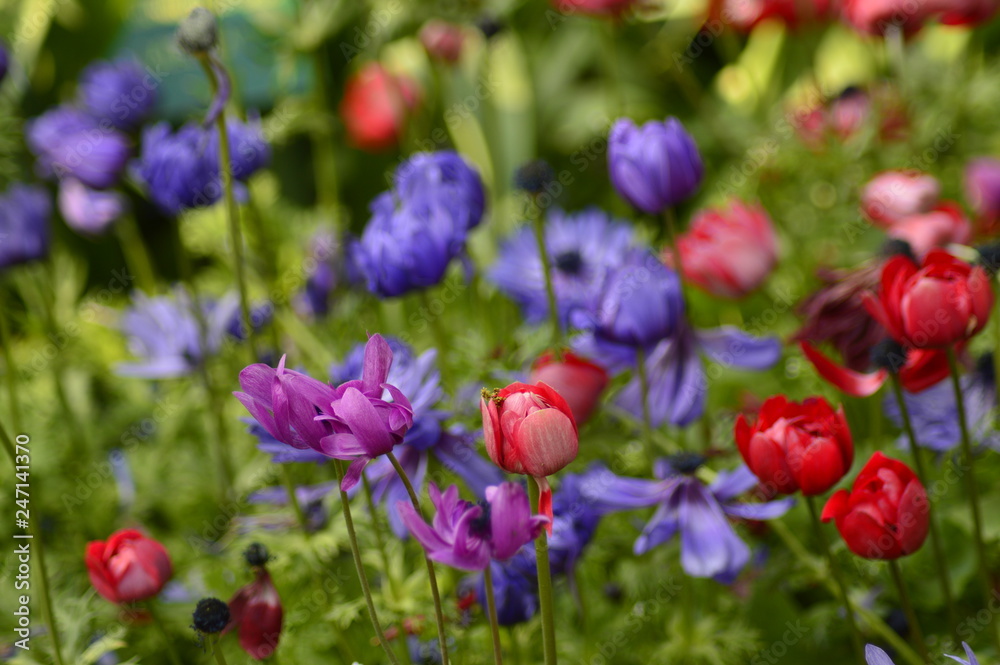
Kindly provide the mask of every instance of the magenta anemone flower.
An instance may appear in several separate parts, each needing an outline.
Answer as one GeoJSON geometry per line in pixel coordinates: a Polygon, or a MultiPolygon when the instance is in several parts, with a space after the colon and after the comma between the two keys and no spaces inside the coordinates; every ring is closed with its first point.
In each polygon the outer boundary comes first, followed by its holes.
{"type": "Polygon", "coordinates": [[[457,486],[452,485],[442,494],[434,482],[429,485],[430,498],[437,511],[431,525],[427,524],[409,502],[399,501],[398,508],[404,523],[432,560],[463,570],[472,571],[485,570],[492,560],[505,561],[514,556],[523,546],[536,538],[548,522],[548,518],[532,515],[529,499],[523,487],[518,483],[507,482],[487,489],[485,502],[473,504],[460,499],[457,486]]]}

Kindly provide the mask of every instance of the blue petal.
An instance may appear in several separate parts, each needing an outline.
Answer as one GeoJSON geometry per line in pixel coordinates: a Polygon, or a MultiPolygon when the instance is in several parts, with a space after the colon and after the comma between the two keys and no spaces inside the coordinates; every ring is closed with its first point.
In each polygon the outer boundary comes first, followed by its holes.
{"type": "Polygon", "coordinates": [[[886,652],[880,648],[870,644],[865,646],[865,652],[866,660],[868,665],[894,665],[893,661],[891,660],[886,652]]]}
{"type": "Polygon", "coordinates": [[[780,340],[776,337],[759,338],[751,336],[732,326],[724,326],[716,329],[697,331],[697,338],[703,352],[713,360],[723,365],[756,370],[765,370],[775,365],[781,358],[782,346],[780,340]]]}
{"type": "Polygon", "coordinates": [[[764,503],[734,503],[721,505],[723,510],[727,515],[744,519],[759,520],[763,520],[774,519],[780,517],[786,513],[795,505],[795,501],[792,497],[780,500],[764,503]]]}
{"type": "Polygon", "coordinates": [[[701,483],[693,479],[687,479],[679,504],[679,515],[681,534],[681,560],[684,570],[690,575],[696,577],[711,577],[724,582],[731,582],[749,561],[750,551],[746,544],[737,536],[718,503],[701,483]]]}

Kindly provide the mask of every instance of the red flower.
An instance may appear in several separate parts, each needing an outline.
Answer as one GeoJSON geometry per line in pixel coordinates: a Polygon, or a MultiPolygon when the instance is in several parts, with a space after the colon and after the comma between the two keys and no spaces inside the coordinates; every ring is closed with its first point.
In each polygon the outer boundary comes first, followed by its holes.
{"type": "Polygon", "coordinates": [[[580,425],[587,420],[596,406],[609,380],[607,372],[600,366],[570,352],[565,352],[561,361],[557,361],[553,353],[549,352],[539,357],[533,365],[530,380],[536,384],[543,382],[556,390],[570,406],[575,422],[580,425]]]}
{"type": "Polygon", "coordinates": [[[365,65],[347,81],[340,109],[350,142],[358,148],[369,151],[380,151],[395,147],[402,138],[407,118],[418,102],[418,94],[416,86],[409,77],[392,75],[377,63],[373,62],[365,65]]]}
{"type": "Polygon", "coordinates": [[[929,0],[929,8],[932,13],[939,14],[939,22],[946,25],[971,25],[983,23],[991,19],[997,12],[1000,7],[998,0],[929,0]]]}
{"type": "Polygon", "coordinates": [[[841,9],[844,19],[858,32],[875,35],[884,34],[889,27],[899,27],[907,35],[918,32],[931,12],[926,2],[912,2],[912,0],[842,0],[841,9]]]}
{"type": "Polygon", "coordinates": [[[910,246],[917,257],[924,257],[931,249],[951,244],[967,244],[972,234],[971,224],[957,204],[950,201],[944,201],[928,212],[907,217],[894,222],[888,232],[888,237],[906,241],[910,246]]]}
{"type": "Polygon", "coordinates": [[[633,7],[642,4],[637,0],[551,0],[552,5],[559,11],[565,14],[579,13],[594,16],[618,18],[633,7]]]}
{"type": "Polygon", "coordinates": [[[865,304],[871,314],[889,333],[896,341],[915,349],[944,347],[967,340],[984,328],[994,301],[987,274],[982,267],[973,267],[940,249],[934,249],[928,253],[921,266],[917,266],[910,258],[898,255],[889,260],[883,267],[879,296],[866,295],[865,304]]]}
{"type": "Polygon", "coordinates": [[[871,559],[895,559],[918,550],[926,538],[929,521],[929,506],[926,491],[912,470],[902,462],[888,458],[880,452],[876,452],[858,475],[851,490],[840,490],[830,497],[821,515],[823,522],[834,520],[838,530],[850,550],[859,556],[871,559]]]}
{"type": "Polygon", "coordinates": [[[735,440],[741,455],[748,466],[764,485],[773,487],[780,493],[789,494],[799,490],[806,496],[818,495],[827,491],[847,473],[853,460],[854,449],[851,435],[842,406],[835,411],[826,400],[820,397],[809,398],[800,403],[790,401],[783,395],[777,395],[768,399],[761,408],[757,421],[751,426],[742,414],[738,417],[735,427],[735,440]]]}
{"type": "Polygon", "coordinates": [[[877,224],[887,226],[907,217],[928,212],[933,209],[940,196],[940,183],[935,177],[916,170],[906,171],[886,171],[875,176],[866,184],[861,194],[861,210],[866,217],[877,224]]]}
{"type": "Polygon", "coordinates": [[[160,543],[145,536],[137,530],[126,529],[114,533],[105,541],[94,541],[87,544],[85,555],[85,562],[91,582],[99,594],[114,603],[125,603],[148,599],[158,594],[172,575],[172,566],[168,553],[160,543]]]}
{"type": "Polygon", "coordinates": [[[453,64],[459,60],[463,51],[464,35],[462,26],[435,19],[425,23],[419,33],[419,39],[430,56],[441,61],[453,64]]]}
{"type": "MultiPolygon", "coordinates": [[[[889,377],[887,369],[880,369],[870,373],[863,373],[837,365],[807,342],[802,340],[800,346],[805,356],[813,365],[820,376],[844,393],[856,397],[867,397],[877,392],[889,377]]],[[[907,392],[918,393],[938,383],[950,374],[950,369],[946,354],[942,349],[907,349],[905,362],[899,370],[899,380],[907,392]]]]}
{"type": "Polygon", "coordinates": [[[279,595],[268,572],[262,567],[255,567],[256,579],[239,590],[229,602],[231,618],[224,632],[239,627],[239,642],[244,651],[254,659],[261,660],[269,658],[277,647],[282,627],[283,611],[279,595]]]}
{"type": "Polygon", "coordinates": [[[780,20],[790,28],[795,28],[804,24],[829,18],[830,9],[828,0],[712,0],[708,18],[722,21],[732,25],[737,31],[748,32],[761,22],[768,20],[780,20]]]}
{"type": "Polygon", "coordinates": [[[538,512],[550,518],[549,530],[552,522],[551,492],[545,478],[559,471],[576,458],[579,444],[577,427],[572,411],[564,398],[555,390],[544,383],[532,385],[517,382],[491,393],[484,390],[481,405],[486,450],[492,461],[507,472],[530,475],[535,479],[541,490],[538,512]]]}
{"type": "Polygon", "coordinates": [[[762,207],[733,200],[726,208],[706,209],[694,216],[689,230],[680,236],[677,241],[684,277],[707,292],[720,297],[735,298],[743,297],[758,287],[767,279],[777,262],[777,238],[770,219],[762,207]]]}

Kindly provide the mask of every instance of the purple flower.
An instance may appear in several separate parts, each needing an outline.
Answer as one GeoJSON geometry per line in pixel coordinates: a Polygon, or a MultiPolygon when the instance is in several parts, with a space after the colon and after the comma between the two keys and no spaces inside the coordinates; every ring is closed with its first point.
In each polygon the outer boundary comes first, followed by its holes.
{"type": "Polygon", "coordinates": [[[986,157],[973,160],[967,165],[965,172],[965,187],[967,199],[982,221],[984,232],[995,233],[1000,219],[1000,160],[993,158],[986,157]]]}
{"type": "MultiPolygon", "coordinates": [[[[554,574],[570,574],[584,549],[591,541],[603,514],[593,500],[584,495],[583,488],[587,481],[589,473],[602,473],[601,467],[596,467],[586,474],[566,474],[561,477],[558,489],[553,496],[553,510],[554,514],[553,531],[548,543],[551,566],[554,574]]],[[[570,584],[574,580],[570,575],[570,584]]]]}
{"type": "MultiPolygon", "coordinates": [[[[234,179],[245,182],[256,172],[269,164],[271,155],[270,146],[264,137],[259,115],[248,115],[248,120],[244,122],[232,117],[227,118],[227,131],[229,146],[231,170],[234,179]]],[[[213,160],[213,170],[219,172],[219,156],[218,131],[211,131],[210,155],[213,160]]]]}
{"type": "Polygon", "coordinates": [[[124,195],[112,190],[99,190],[91,189],[75,178],[65,178],[60,182],[58,198],[58,204],[61,215],[69,227],[81,234],[92,236],[103,235],[122,214],[127,204],[124,195]]]}
{"type": "Polygon", "coordinates": [[[437,510],[432,526],[428,525],[410,504],[401,501],[398,506],[404,522],[414,537],[425,549],[430,559],[463,570],[484,570],[492,559],[503,561],[511,558],[525,545],[538,536],[548,521],[545,517],[532,515],[528,497],[523,487],[516,483],[506,482],[487,490],[487,501],[479,504],[472,504],[460,499],[457,486],[450,486],[443,495],[433,482],[429,488],[431,501],[437,510]]]}
{"type": "Polygon", "coordinates": [[[464,251],[465,245],[467,216],[461,201],[427,195],[396,202],[391,191],[377,196],[370,206],[372,217],[359,240],[352,245],[353,259],[366,280],[369,291],[383,298],[398,296],[413,290],[429,288],[440,282],[452,260],[464,251]]]}
{"type": "Polygon", "coordinates": [[[80,75],[77,93],[82,106],[98,119],[108,121],[115,127],[122,130],[128,130],[136,127],[146,120],[156,103],[156,90],[161,78],[134,60],[124,59],[111,62],[102,61],[91,64],[80,75]]]}
{"type": "Polygon", "coordinates": [[[268,432],[260,423],[250,418],[242,419],[248,426],[246,431],[258,439],[257,449],[271,456],[272,464],[295,463],[310,463],[323,464],[331,458],[309,448],[296,448],[282,442],[268,432]]]}
{"type": "Polygon", "coordinates": [[[0,270],[45,258],[49,252],[51,203],[48,192],[41,187],[17,183],[13,183],[0,197],[0,270]]]}
{"type": "MultiPolygon", "coordinates": [[[[636,244],[632,225],[614,218],[597,208],[589,208],[577,213],[569,214],[557,209],[551,211],[546,219],[545,239],[552,270],[552,278],[561,320],[566,324],[573,310],[596,310],[595,298],[608,273],[618,266],[627,250],[636,244]]],[[[526,225],[502,244],[498,259],[487,274],[500,290],[512,298],[521,306],[527,320],[538,324],[549,315],[543,268],[533,230],[526,225]]]]}
{"type": "MultiPolygon", "coordinates": [[[[507,562],[491,561],[490,566],[493,582],[498,623],[503,626],[511,626],[526,622],[537,613],[539,605],[536,562],[533,545],[529,543],[507,562]]],[[[487,607],[484,577],[479,576],[476,588],[477,601],[483,608],[487,607]]]]}
{"type": "Polygon", "coordinates": [[[217,160],[211,157],[211,131],[197,124],[187,124],[174,134],[167,123],[159,123],[145,129],[143,133],[141,154],[136,166],[136,176],[145,183],[147,192],[152,201],[167,214],[176,215],[189,208],[210,206],[221,198],[223,191],[217,168],[217,160]]]}
{"type": "MultiPolygon", "coordinates": [[[[721,471],[714,482],[707,486],[692,475],[680,474],[667,460],[658,460],[654,466],[655,480],[619,477],[608,471],[591,475],[582,488],[583,494],[605,511],[636,509],[656,505],[656,510],[634,545],[635,554],[642,554],[679,534],[681,539],[681,564],[687,574],[694,577],[710,577],[724,584],[732,583],[750,559],[750,548],[737,536],[728,518],[763,520],[779,517],[792,507],[794,500],[790,498],[766,503],[737,503],[734,499],[759,484],[758,480],[745,465],[731,472],[721,471]]],[[[691,472],[693,467],[685,462],[684,470],[691,472]]]]}
{"type": "MultiPolygon", "coordinates": [[[[307,529],[311,532],[316,532],[326,525],[328,514],[323,504],[324,498],[337,488],[335,480],[314,485],[300,486],[295,488],[296,498],[306,517],[307,529]]],[[[235,520],[242,525],[238,530],[245,533],[263,529],[293,529],[296,525],[294,518],[276,519],[272,516],[246,516],[235,520]]],[[[248,503],[283,507],[289,504],[288,490],[283,486],[274,486],[255,491],[247,497],[248,503]]]]}
{"type": "Polygon", "coordinates": [[[700,186],[703,175],[703,164],[695,142],[676,118],[670,117],[664,122],[651,121],[638,127],[628,118],[618,119],[611,129],[608,140],[608,164],[611,181],[619,195],[636,208],[650,214],[659,214],[693,195],[700,186]]]}
{"type": "Polygon", "coordinates": [[[1,85],[9,69],[9,55],[6,46],[2,40],[0,40],[0,83],[1,85]]]}
{"type": "Polygon", "coordinates": [[[454,151],[442,150],[443,151],[416,153],[398,167],[394,176],[395,190],[400,199],[406,201],[427,196],[456,202],[460,215],[464,220],[461,224],[465,230],[469,231],[481,222],[485,206],[485,194],[482,181],[478,173],[468,164],[464,158],[454,151]]]}
{"type": "Polygon", "coordinates": [[[58,106],[26,124],[25,134],[28,146],[36,156],[38,169],[44,176],[73,177],[90,187],[98,189],[106,189],[116,184],[130,154],[130,146],[127,137],[83,111],[69,106],[58,106]]]}
{"type": "MultiPolygon", "coordinates": [[[[701,357],[702,353],[723,366],[755,370],[767,370],[781,359],[782,346],[777,337],[755,338],[731,326],[705,330],[695,330],[684,321],[673,336],[662,340],[648,352],[645,360],[648,385],[648,402],[652,425],[658,426],[666,422],[679,426],[688,425],[704,413],[708,385],[701,357]]],[[[641,386],[638,376],[634,376],[615,398],[618,405],[638,418],[643,415],[641,386]]]]}
{"type": "Polygon", "coordinates": [[[191,298],[185,290],[177,289],[173,295],[150,297],[139,292],[133,293],[133,305],[122,316],[120,327],[128,339],[130,351],[142,361],[120,364],[115,368],[118,375],[154,379],[170,378],[191,374],[206,357],[217,354],[228,337],[234,337],[232,331],[240,322],[239,302],[235,293],[230,293],[217,301],[204,300],[199,303],[206,326],[203,333],[191,298]]]}
{"type": "Polygon", "coordinates": [[[308,317],[323,317],[329,314],[331,295],[338,284],[341,276],[335,261],[341,257],[340,245],[335,235],[326,228],[315,234],[310,240],[309,255],[311,261],[305,286],[296,301],[296,308],[299,313],[308,317]]]}
{"type": "MultiPolygon", "coordinates": [[[[884,650],[869,643],[865,648],[865,652],[866,660],[868,665],[894,665],[893,661],[884,650]]],[[[945,657],[953,660],[963,665],[979,665],[979,661],[967,643],[961,642],[966,655],[966,659],[962,659],[956,656],[946,654],[945,657]]]]}

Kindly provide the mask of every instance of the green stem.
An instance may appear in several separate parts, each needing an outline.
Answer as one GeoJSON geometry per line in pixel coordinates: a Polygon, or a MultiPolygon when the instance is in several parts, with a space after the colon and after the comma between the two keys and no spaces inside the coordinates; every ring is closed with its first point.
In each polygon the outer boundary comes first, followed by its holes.
{"type": "MultiPolygon", "coordinates": [[[[428,572],[429,580],[435,607],[435,615],[438,631],[438,640],[442,658],[442,665],[448,665],[449,661],[444,621],[444,617],[436,575],[432,560],[424,554],[428,572]]],[[[400,464],[392,451],[386,454],[406,489],[412,504],[418,515],[426,520],[418,497],[405,471],[400,464]]]]}
{"type": "MultiPolygon", "coordinates": [[[[858,614],[872,631],[878,634],[901,658],[911,665],[927,665],[906,641],[904,640],[876,614],[871,610],[859,605],[856,609],[858,614]]],[[[806,548],[781,520],[773,520],[768,523],[772,530],[801,563],[811,570],[832,596],[839,598],[838,588],[826,575],[824,571],[816,566],[812,556],[806,548]]]]}
{"type": "MultiPolygon", "coordinates": [[[[544,665],[556,665],[557,659],[553,604],[553,590],[548,550],[547,534],[544,530],[535,542],[536,562],[538,575],[539,595],[539,608],[542,626],[544,665]]],[[[540,489],[533,479],[528,482],[531,506],[534,511],[538,505],[540,489]]]]}
{"type": "MultiPolygon", "coordinates": [[[[950,371],[951,381],[955,397],[961,436],[961,448],[964,466],[966,470],[964,474],[974,529],[974,540],[977,557],[977,566],[983,593],[989,601],[993,587],[983,537],[983,530],[978,483],[975,476],[974,459],[970,434],[968,428],[964,396],[960,382],[960,376],[954,347],[948,346],[946,350],[950,371]]],[[[993,629],[993,636],[999,651],[1000,649],[1000,633],[993,629]]]]}
{"type": "MultiPolygon", "coordinates": [[[[356,569],[365,599],[370,619],[379,642],[390,661],[394,665],[399,665],[399,661],[390,646],[379,621],[377,613],[372,596],[367,576],[364,569],[350,508],[349,496],[341,488],[340,493],[346,526],[356,569]]],[[[338,486],[342,482],[344,473],[341,460],[334,460],[334,465],[338,481],[338,486]]]]}
{"type": "MultiPolygon", "coordinates": [[[[233,475],[229,452],[229,443],[228,428],[223,405],[216,390],[204,358],[198,363],[204,388],[208,398],[215,432],[211,437],[216,466],[216,478],[219,485],[220,495],[224,498],[231,496],[233,481],[233,475]]],[[[200,308],[195,294],[194,301],[194,310],[200,314],[200,308]]]]}
{"type": "MultiPolygon", "coordinates": [[[[958,626],[958,620],[951,588],[950,577],[935,513],[932,509],[929,515],[929,521],[932,549],[943,596],[945,601],[949,619],[949,624],[955,632],[958,626]]],[[[891,382],[906,434],[910,443],[911,450],[919,480],[924,487],[929,487],[926,469],[912,424],[909,412],[904,397],[898,374],[892,373],[891,382]]]]}
{"type": "Polygon", "coordinates": [[[562,330],[556,296],[552,279],[552,270],[550,258],[546,247],[545,234],[545,219],[544,212],[538,203],[537,199],[533,197],[530,201],[530,205],[536,212],[530,215],[538,248],[544,275],[549,314],[552,327],[552,341],[553,351],[558,361],[562,356],[562,330]]]}
{"type": "Polygon", "coordinates": [[[652,423],[649,405],[649,384],[645,364],[645,351],[640,347],[636,349],[636,372],[639,382],[642,404],[642,417],[643,433],[647,448],[648,453],[650,460],[654,460],[657,454],[656,445],[654,439],[654,429],[652,423]]]}
{"type": "Polygon", "coordinates": [[[927,650],[926,643],[917,617],[903,579],[898,561],[893,559],[888,561],[891,574],[899,595],[899,599],[901,604],[918,651],[922,657],[927,663],[931,662],[931,657],[927,650]]]}
{"type": "Polygon", "coordinates": [[[389,588],[395,598],[400,598],[395,583],[395,577],[392,573],[382,529],[381,521],[375,504],[371,486],[366,474],[362,473],[361,477],[370,517],[372,522],[372,528],[375,535],[377,548],[380,554],[385,575],[388,581],[389,588]]]}
{"type": "Polygon", "coordinates": [[[484,571],[485,588],[486,592],[488,613],[491,629],[494,658],[495,665],[502,665],[502,657],[501,646],[493,585],[491,568],[492,564],[490,562],[484,571]]]}
{"type": "Polygon", "coordinates": [[[864,643],[855,620],[854,612],[840,568],[835,556],[824,533],[816,506],[814,497],[808,496],[806,500],[820,546],[824,551],[828,561],[832,577],[837,588],[840,599],[845,609],[853,649],[859,662],[863,665],[867,662],[864,653],[864,643]]]}
{"type": "MultiPolygon", "coordinates": [[[[0,300],[0,345],[3,349],[5,368],[5,377],[7,385],[12,426],[16,434],[21,432],[21,416],[19,404],[17,397],[18,389],[17,367],[13,357],[12,340],[7,314],[10,310],[5,302],[0,300]]],[[[0,292],[0,299],[4,293],[0,292]]]]}
{"type": "Polygon", "coordinates": [[[226,660],[220,646],[221,640],[221,636],[216,636],[212,641],[212,648],[214,657],[216,661],[217,665],[227,665],[226,660]]]}
{"type": "MultiPolygon", "coordinates": [[[[995,298],[994,325],[994,342],[993,359],[994,377],[1000,377],[1000,298],[995,298]]],[[[1000,389],[995,389],[994,416],[994,429],[1000,429],[1000,389]]],[[[995,386],[999,380],[1000,382],[1000,378],[995,378],[995,386]]]]}
{"type": "Polygon", "coordinates": [[[149,604],[148,608],[152,621],[161,637],[169,660],[174,665],[181,665],[181,662],[175,649],[174,645],[158,612],[155,607],[155,601],[149,604]]]}
{"type": "Polygon", "coordinates": [[[140,288],[148,294],[153,295],[156,290],[156,279],[151,258],[134,217],[130,214],[125,214],[115,224],[119,237],[119,241],[127,264],[134,275],[140,288]]]}
{"type": "Polygon", "coordinates": [[[511,647],[511,654],[514,665],[523,665],[523,661],[520,646],[516,632],[513,627],[508,627],[508,635],[511,647]]]}
{"type": "MultiPolygon", "coordinates": [[[[251,362],[255,362],[258,357],[253,331],[247,284],[246,268],[243,253],[243,241],[238,207],[234,196],[232,170],[230,155],[229,139],[225,119],[225,109],[221,109],[216,121],[219,138],[219,154],[220,176],[224,190],[230,240],[233,246],[233,255],[243,324],[251,353],[251,362]]],[[[219,82],[207,56],[200,56],[198,59],[211,83],[213,94],[218,94],[219,82]]]]}
{"type": "Polygon", "coordinates": [[[278,464],[281,470],[282,481],[288,494],[289,502],[292,507],[297,520],[304,534],[307,539],[311,537],[307,518],[298,499],[293,478],[290,469],[287,464],[278,464]]]}
{"type": "Polygon", "coordinates": [[[686,306],[686,300],[684,297],[684,285],[683,272],[680,253],[678,247],[678,238],[676,212],[673,207],[669,207],[663,212],[664,222],[664,226],[674,266],[681,288],[681,294],[686,306]]]}
{"type": "MultiPolygon", "coordinates": [[[[56,665],[64,665],[58,627],[54,615],[50,592],[49,579],[45,561],[44,544],[41,531],[38,526],[40,519],[28,519],[28,526],[29,536],[35,547],[38,573],[39,590],[42,604],[43,615],[49,628],[56,665]]],[[[0,423],[0,440],[16,469],[18,465],[16,461],[17,455],[15,445],[4,427],[0,423]]]]}

